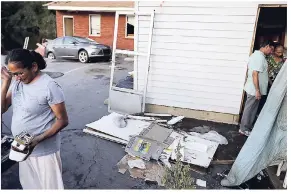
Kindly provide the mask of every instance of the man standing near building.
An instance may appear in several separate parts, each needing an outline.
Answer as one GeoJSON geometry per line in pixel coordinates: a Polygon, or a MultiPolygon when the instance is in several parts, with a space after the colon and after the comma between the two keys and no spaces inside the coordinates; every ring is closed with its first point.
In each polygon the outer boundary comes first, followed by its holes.
{"type": "Polygon", "coordinates": [[[266,56],[271,54],[271,53],[274,48],[274,43],[271,41],[264,41],[260,46],[260,50],[256,50],[249,58],[248,67],[247,80],[245,84],[244,90],[245,90],[247,94],[247,98],[244,109],[240,126],[239,132],[244,135],[249,136],[251,130],[253,126],[253,123],[255,119],[258,108],[262,95],[267,95],[268,81],[269,80],[268,73],[268,64],[266,60],[266,56]]]}

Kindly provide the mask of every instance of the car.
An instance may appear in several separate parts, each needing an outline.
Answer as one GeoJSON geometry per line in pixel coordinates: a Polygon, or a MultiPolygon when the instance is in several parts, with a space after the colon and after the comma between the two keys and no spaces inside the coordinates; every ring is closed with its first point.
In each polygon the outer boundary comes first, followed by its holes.
{"type": "Polygon", "coordinates": [[[63,36],[65,37],[60,37],[55,39],[48,42],[47,43],[45,51],[45,56],[50,59],[60,58],[73,59],[78,59],[80,62],[85,63],[89,62],[91,58],[96,58],[101,57],[105,58],[106,61],[110,61],[112,53],[111,49],[108,45],[100,44],[91,39],[75,36],[63,36]]]}

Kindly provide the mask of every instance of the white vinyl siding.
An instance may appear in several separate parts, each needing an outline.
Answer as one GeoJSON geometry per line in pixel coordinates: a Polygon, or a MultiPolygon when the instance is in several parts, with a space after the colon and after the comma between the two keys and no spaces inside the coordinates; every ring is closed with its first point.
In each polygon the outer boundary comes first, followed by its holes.
{"type": "Polygon", "coordinates": [[[99,14],[95,14],[93,15],[89,15],[89,35],[92,36],[100,36],[101,34],[101,15],[99,14]]]}
{"type": "MultiPolygon", "coordinates": [[[[160,105],[198,110],[235,114],[239,114],[247,66],[257,12],[258,4],[251,2],[240,3],[232,2],[198,2],[164,1],[139,1],[137,7],[139,12],[151,12],[155,9],[155,14],[152,47],[151,64],[147,94],[146,103],[160,105]]],[[[137,52],[147,52],[150,16],[139,16],[138,21],[137,52]]],[[[136,62],[137,64],[137,89],[141,91],[144,89],[146,58],[139,55],[136,62]]]]}

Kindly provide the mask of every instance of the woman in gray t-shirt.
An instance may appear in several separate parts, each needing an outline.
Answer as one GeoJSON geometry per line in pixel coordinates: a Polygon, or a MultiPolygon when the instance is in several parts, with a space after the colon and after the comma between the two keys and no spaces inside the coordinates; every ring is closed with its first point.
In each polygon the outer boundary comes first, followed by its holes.
{"type": "Polygon", "coordinates": [[[60,131],[68,125],[68,118],[64,101],[64,95],[62,89],[56,81],[40,70],[46,69],[46,63],[42,56],[38,53],[24,49],[15,49],[7,55],[6,61],[9,71],[3,66],[1,72],[2,83],[1,90],[1,114],[5,113],[11,105],[13,112],[11,130],[14,137],[24,131],[26,131],[34,135],[34,137],[28,149],[30,154],[28,158],[24,161],[19,163],[19,174],[21,186],[25,189],[63,189],[62,173],[62,169],[60,154],[60,131]],[[15,81],[11,83],[12,77],[15,77],[15,81]]]}

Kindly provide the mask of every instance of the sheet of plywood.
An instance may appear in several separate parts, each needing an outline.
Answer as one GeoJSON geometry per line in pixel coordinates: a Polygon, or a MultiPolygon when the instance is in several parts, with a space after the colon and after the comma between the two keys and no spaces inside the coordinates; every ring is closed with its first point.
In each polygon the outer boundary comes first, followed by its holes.
{"type": "Polygon", "coordinates": [[[127,126],[123,128],[118,128],[120,127],[116,126],[115,121],[117,117],[123,116],[123,115],[116,113],[112,113],[108,115],[103,117],[99,120],[92,123],[86,125],[86,127],[92,128],[96,131],[124,140],[128,142],[131,136],[139,135],[142,130],[150,126],[151,122],[129,119],[127,121],[127,126]]]}
{"type": "Polygon", "coordinates": [[[104,139],[114,142],[119,143],[125,145],[129,142],[116,137],[102,133],[89,128],[85,128],[84,130],[83,128],[83,132],[89,134],[99,137],[103,139],[104,139]]]}

